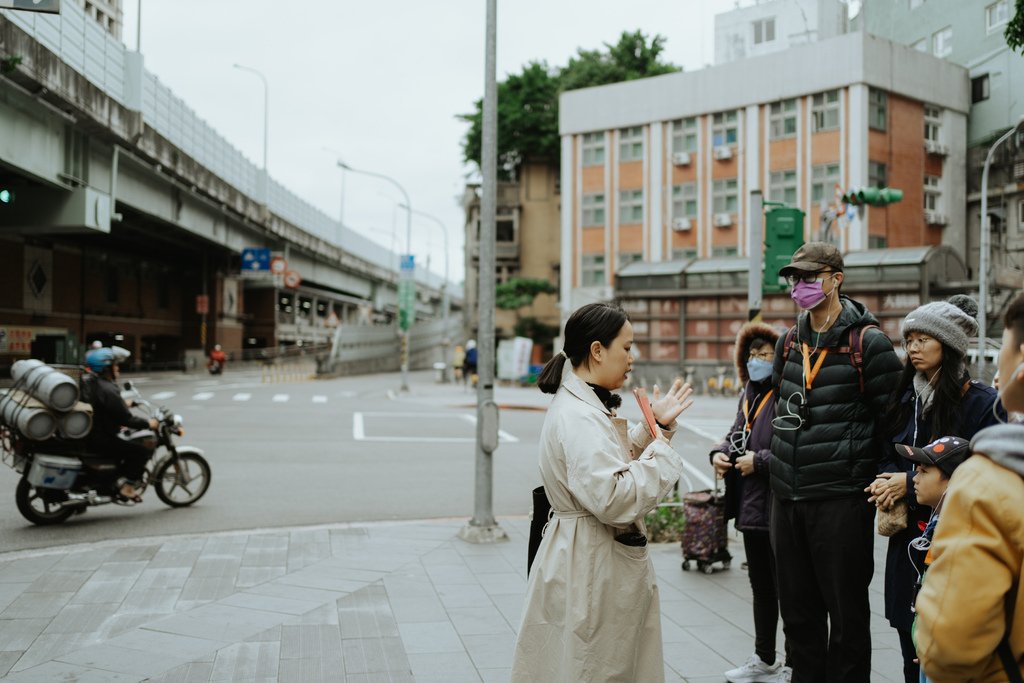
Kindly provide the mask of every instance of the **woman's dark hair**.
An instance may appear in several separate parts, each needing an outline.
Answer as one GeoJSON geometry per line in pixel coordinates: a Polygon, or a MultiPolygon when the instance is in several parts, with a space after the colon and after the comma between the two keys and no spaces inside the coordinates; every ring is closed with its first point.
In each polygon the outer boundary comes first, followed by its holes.
{"type": "Polygon", "coordinates": [[[1004,315],[1004,324],[1005,328],[1011,330],[1011,336],[1014,344],[1017,346],[1024,342],[1024,294],[1020,294],[1009,305],[1004,315]]]}
{"type": "Polygon", "coordinates": [[[565,325],[563,355],[560,351],[545,365],[538,379],[538,386],[543,393],[554,394],[560,386],[566,355],[574,368],[589,363],[590,348],[593,341],[597,341],[607,348],[618,335],[623,326],[629,319],[625,311],[616,305],[604,303],[586,304],[572,313],[565,325]]]}
{"type": "Polygon", "coordinates": [[[747,350],[750,353],[757,351],[763,347],[770,347],[774,350],[774,343],[770,340],[763,337],[755,336],[749,343],[747,350]]]}
{"type": "MultiPolygon", "coordinates": [[[[938,370],[939,374],[935,387],[930,413],[931,434],[926,436],[929,442],[935,437],[946,435],[959,435],[962,426],[960,405],[962,401],[962,387],[968,377],[963,356],[946,344],[942,344],[942,359],[938,370]]],[[[913,390],[913,379],[917,372],[908,357],[896,388],[890,396],[886,410],[883,435],[888,439],[892,439],[900,433],[914,416],[914,401],[902,402],[902,398],[908,389],[913,390]]]]}

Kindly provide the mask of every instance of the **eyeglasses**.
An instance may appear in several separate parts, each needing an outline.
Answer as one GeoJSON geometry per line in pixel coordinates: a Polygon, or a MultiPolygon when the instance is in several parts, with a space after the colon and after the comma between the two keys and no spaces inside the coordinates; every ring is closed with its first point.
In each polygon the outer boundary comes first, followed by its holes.
{"type": "Polygon", "coordinates": [[[802,281],[807,284],[811,284],[818,280],[820,275],[827,274],[832,274],[834,271],[820,271],[815,273],[793,274],[786,275],[785,278],[791,287],[802,281]]]}
{"type": "Polygon", "coordinates": [[[750,353],[750,359],[757,359],[765,361],[771,361],[773,358],[773,351],[763,351],[761,352],[756,352],[750,353]]]}
{"type": "Polygon", "coordinates": [[[910,339],[904,340],[903,345],[905,349],[910,350],[917,348],[918,349],[922,349],[934,340],[930,338],[926,337],[921,337],[914,339],[910,339]]]}

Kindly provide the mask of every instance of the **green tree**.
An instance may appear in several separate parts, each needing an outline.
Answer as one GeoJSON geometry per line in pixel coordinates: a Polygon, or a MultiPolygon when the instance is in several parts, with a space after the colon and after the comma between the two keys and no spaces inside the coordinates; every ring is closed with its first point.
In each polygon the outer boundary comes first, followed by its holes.
{"type": "MultiPolygon", "coordinates": [[[[524,159],[542,159],[558,164],[560,153],[558,126],[558,97],[564,91],[648,77],[678,71],[679,67],[660,61],[666,39],[659,34],[649,39],[640,30],[633,32],[624,31],[615,45],[605,44],[605,50],[578,50],[565,67],[553,69],[544,62],[529,62],[521,73],[510,75],[498,85],[498,171],[501,178],[515,178],[524,159]]],[[[463,141],[463,159],[480,167],[482,154],[482,100],[476,100],[473,113],[459,115],[460,119],[471,124],[463,141]]]]}
{"type": "Polygon", "coordinates": [[[536,344],[547,348],[558,334],[559,330],[558,326],[548,325],[531,316],[521,317],[518,310],[532,304],[539,294],[556,294],[558,290],[551,282],[537,278],[511,278],[506,282],[496,286],[495,295],[495,304],[498,309],[516,311],[515,335],[530,338],[536,344]]]}
{"type": "Polygon", "coordinates": [[[1014,13],[1010,20],[1004,33],[1007,43],[1011,49],[1015,51],[1020,50],[1024,55],[1024,0],[1016,0],[1015,5],[1014,13]]]}

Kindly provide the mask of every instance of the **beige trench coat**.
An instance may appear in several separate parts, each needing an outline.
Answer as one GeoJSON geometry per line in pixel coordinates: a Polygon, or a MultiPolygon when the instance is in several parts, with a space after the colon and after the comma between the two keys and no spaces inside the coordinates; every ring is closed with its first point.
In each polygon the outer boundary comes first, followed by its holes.
{"type": "Polygon", "coordinates": [[[658,593],[648,548],[627,546],[615,541],[614,536],[635,524],[646,534],[643,518],[675,484],[682,470],[682,459],[665,441],[655,441],[642,422],[630,429],[626,420],[609,412],[590,387],[571,371],[569,363],[548,412],[541,432],[540,463],[542,478],[553,512],[530,573],[523,616],[517,640],[511,676],[513,683],[539,683],[616,681],[652,683],[665,680],[658,593]]]}

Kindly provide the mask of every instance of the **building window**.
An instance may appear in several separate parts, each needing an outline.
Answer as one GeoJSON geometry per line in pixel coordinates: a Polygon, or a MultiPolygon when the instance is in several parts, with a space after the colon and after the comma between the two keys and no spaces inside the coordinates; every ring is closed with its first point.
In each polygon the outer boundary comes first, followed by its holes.
{"type": "Polygon", "coordinates": [[[582,146],[582,162],[583,166],[603,165],[605,162],[605,136],[604,132],[584,134],[582,146]]]}
{"type": "Polygon", "coordinates": [[[605,197],[603,193],[582,194],[582,227],[603,227],[605,224],[605,197]]]}
{"type": "Polygon", "coordinates": [[[939,183],[940,179],[938,176],[924,175],[924,209],[931,211],[939,211],[941,192],[939,188],[939,183]]]}
{"type": "Polygon", "coordinates": [[[713,247],[711,251],[711,257],[734,257],[738,255],[738,249],[734,246],[728,246],[726,247],[713,247]]]}
{"type": "Polygon", "coordinates": [[[735,111],[717,113],[713,115],[712,136],[712,144],[716,147],[727,145],[734,145],[737,141],[737,112],[735,111]]]}
{"type": "Polygon", "coordinates": [[[938,142],[940,135],[942,112],[940,108],[935,106],[926,104],[924,107],[924,140],[929,141],[938,142]]]}
{"type": "Polygon", "coordinates": [[[870,87],[869,92],[868,115],[869,127],[873,129],[884,131],[887,129],[887,92],[870,87]]]}
{"type": "Polygon", "coordinates": [[[1010,4],[1009,0],[999,0],[991,4],[986,7],[986,30],[990,33],[998,29],[1008,23],[1010,12],[1010,4]]]}
{"type": "Polygon", "coordinates": [[[990,96],[989,89],[989,74],[983,74],[972,79],[971,84],[972,104],[987,100],[990,96]]]}
{"type": "Polygon", "coordinates": [[[868,166],[868,186],[873,187],[882,188],[887,187],[887,169],[886,164],[874,161],[869,161],[868,166]]]}
{"type": "Polygon", "coordinates": [[[769,136],[771,140],[790,137],[796,134],[797,126],[797,101],[793,99],[772,103],[770,107],[770,132],[769,136]]]}
{"type": "Polygon", "coordinates": [[[839,128],[839,90],[833,90],[814,95],[812,103],[812,132],[819,132],[839,128]]]}
{"type": "Polygon", "coordinates": [[[929,53],[929,42],[928,38],[923,38],[910,45],[914,50],[925,53],[929,53]]]}
{"type": "Polygon", "coordinates": [[[736,213],[738,208],[738,183],[737,179],[726,179],[713,181],[713,209],[714,213],[736,213]]]}
{"type": "Polygon", "coordinates": [[[948,56],[952,52],[953,30],[950,25],[933,34],[933,55],[940,58],[948,56]]]}
{"type": "Polygon", "coordinates": [[[619,192],[619,224],[631,224],[642,223],[643,219],[643,190],[625,190],[619,192]]]}
{"type": "Polygon", "coordinates": [[[633,127],[619,130],[619,162],[638,161],[643,159],[643,127],[633,127]]]}
{"type": "Polygon", "coordinates": [[[834,186],[840,182],[840,171],[839,164],[835,164],[827,164],[817,165],[812,167],[812,174],[811,197],[812,202],[819,202],[829,197],[834,190],[834,186]]]}
{"type": "Polygon", "coordinates": [[[775,17],[757,20],[752,23],[753,31],[753,44],[757,45],[764,43],[775,41],[775,17]]]}
{"type": "Polygon", "coordinates": [[[604,255],[600,254],[585,255],[585,253],[582,257],[581,280],[581,286],[587,287],[604,285],[606,281],[604,261],[604,255]]]}
{"type": "Polygon", "coordinates": [[[673,249],[671,255],[673,261],[689,260],[697,258],[697,250],[693,248],[680,248],[676,249],[673,249]]]}
{"type": "Polygon", "coordinates": [[[692,153],[697,151],[697,120],[694,116],[685,119],[674,121],[672,127],[672,150],[674,153],[685,152],[692,153]]]}
{"type": "Polygon", "coordinates": [[[107,266],[105,274],[105,293],[106,303],[111,304],[117,304],[119,301],[119,269],[115,266],[107,266]]]}
{"type": "Polygon", "coordinates": [[[884,236],[870,235],[868,239],[868,245],[869,249],[883,249],[887,248],[887,238],[884,236]]]}
{"type": "Polygon", "coordinates": [[[795,170],[779,171],[771,172],[769,178],[769,199],[772,201],[781,201],[794,207],[797,202],[797,174],[795,170]]]}
{"type": "Polygon", "coordinates": [[[673,208],[672,213],[672,218],[689,218],[693,219],[697,218],[698,212],[698,208],[697,187],[696,183],[687,183],[673,186],[672,191],[673,208]]]}
{"type": "Polygon", "coordinates": [[[634,262],[643,261],[643,254],[640,252],[620,252],[618,256],[618,268],[620,269],[634,262]]]}

